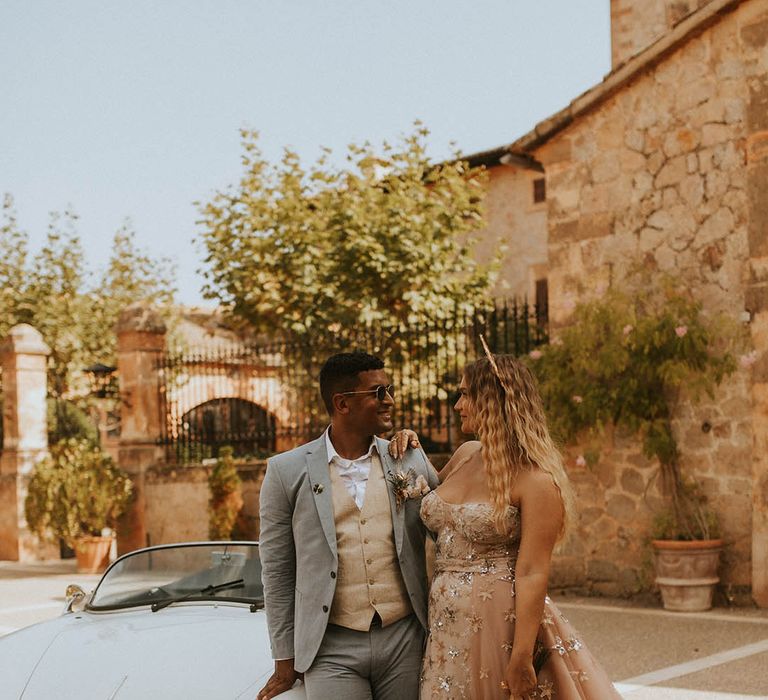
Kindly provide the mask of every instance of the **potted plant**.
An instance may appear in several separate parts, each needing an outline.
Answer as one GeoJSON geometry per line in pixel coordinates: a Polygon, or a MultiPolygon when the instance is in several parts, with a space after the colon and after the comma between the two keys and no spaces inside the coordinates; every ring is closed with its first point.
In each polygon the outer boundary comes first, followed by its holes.
{"type": "Polygon", "coordinates": [[[132,494],[132,484],[128,476],[116,466],[111,458],[90,441],[70,438],[57,443],[50,449],[50,454],[35,466],[30,478],[25,505],[25,515],[30,529],[41,537],[51,537],[62,540],[76,552],[79,573],[95,573],[104,569],[108,561],[112,535],[106,536],[102,534],[107,528],[114,528],[117,519],[125,510],[132,494]]]}
{"type": "Polygon", "coordinates": [[[705,497],[701,494],[694,480],[683,481],[678,472],[673,472],[670,477],[679,479],[678,483],[667,487],[670,506],[655,517],[652,543],[656,573],[655,581],[661,592],[664,608],[669,610],[691,612],[711,609],[714,590],[719,581],[718,570],[723,541],[719,536],[719,523],[716,513],[707,507],[705,497]]]}
{"type": "Polygon", "coordinates": [[[705,313],[701,304],[669,278],[650,279],[640,270],[640,279],[626,291],[607,290],[599,299],[574,306],[573,319],[549,344],[531,353],[528,361],[538,376],[553,431],[566,441],[599,439],[605,426],[617,426],[641,437],[645,456],[658,459],[662,491],[668,507],[656,520],[655,541],[657,580],[666,608],[674,610],[701,610],[711,606],[711,593],[717,581],[717,565],[723,544],[719,537],[716,514],[709,510],[692,476],[684,478],[672,424],[681,397],[694,402],[704,393],[712,397],[716,385],[736,368],[734,350],[742,343],[736,323],[724,316],[705,313]]]}

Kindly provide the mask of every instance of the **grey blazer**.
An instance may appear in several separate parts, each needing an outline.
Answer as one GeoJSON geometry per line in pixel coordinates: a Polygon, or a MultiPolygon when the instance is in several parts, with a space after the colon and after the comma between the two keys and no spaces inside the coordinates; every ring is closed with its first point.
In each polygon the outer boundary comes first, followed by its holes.
{"type": "MultiPolygon", "coordinates": [[[[324,435],[316,440],[269,459],[260,495],[260,552],[266,611],[273,657],[277,659],[294,658],[295,670],[304,673],[311,665],[324,636],[334,595],[338,565],[335,525],[328,460],[324,435]]],[[[423,627],[427,629],[427,586],[424,548],[426,531],[419,517],[420,499],[407,500],[398,512],[391,484],[387,482],[389,492],[396,550],[403,578],[414,610],[423,627]]],[[[375,438],[384,471],[413,468],[417,475],[423,475],[432,489],[438,485],[438,477],[421,450],[409,450],[399,465],[389,456],[387,440],[375,438]]]]}

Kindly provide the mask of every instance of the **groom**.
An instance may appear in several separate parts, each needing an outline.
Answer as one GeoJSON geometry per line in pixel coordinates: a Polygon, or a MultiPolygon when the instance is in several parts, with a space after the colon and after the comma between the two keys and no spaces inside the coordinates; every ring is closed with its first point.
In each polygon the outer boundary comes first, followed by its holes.
{"type": "Polygon", "coordinates": [[[421,450],[409,450],[401,464],[388,456],[388,442],[376,436],[392,430],[393,391],[381,360],[364,352],[335,354],[326,361],[320,373],[320,393],[330,416],[330,427],[316,440],[270,459],[260,496],[260,548],[266,609],[275,671],[257,698],[267,700],[286,690],[303,674],[308,700],[416,700],[427,618],[427,588],[424,554],[425,530],[419,518],[419,498],[398,501],[390,475],[412,469],[434,488],[438,479],[421,450]]]}

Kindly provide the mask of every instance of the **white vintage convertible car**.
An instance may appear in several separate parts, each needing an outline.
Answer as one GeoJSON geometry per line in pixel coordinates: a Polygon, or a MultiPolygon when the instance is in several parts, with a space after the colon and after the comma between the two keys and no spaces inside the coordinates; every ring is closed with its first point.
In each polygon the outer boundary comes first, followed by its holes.
{"type": "MultiPolygon", "coordinates": [[[[258,546],[255,542],[207,542],[157,546],[135,551],[118,558],[107,570],[94,590],[89,595],[76,586],[68,587],[66,609],[58,618],[27,627],[0,639],[0,696],[4,700],[193,700],[253,700],[273,670],[265,618],[258,546]]],[[[283,700],[306,700],[300,682],[295,688],[279,696],[283,700]]]]}

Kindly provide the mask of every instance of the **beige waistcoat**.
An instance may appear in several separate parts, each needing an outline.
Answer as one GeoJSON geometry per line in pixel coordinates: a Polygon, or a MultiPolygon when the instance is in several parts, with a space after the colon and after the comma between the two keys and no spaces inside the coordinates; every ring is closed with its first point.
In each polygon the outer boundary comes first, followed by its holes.
{"type": "Polygon", "coordinates": [[[329,623],[360,631],[368,631],[375,611],[381,617],[384,627],[413,612],[400,570],[394,539],[389,497],[379,456],[374,452],[362,510],[358,509],[334,466],[330,465],[338,557],[338,577],[329,619],[329,623]]]}

